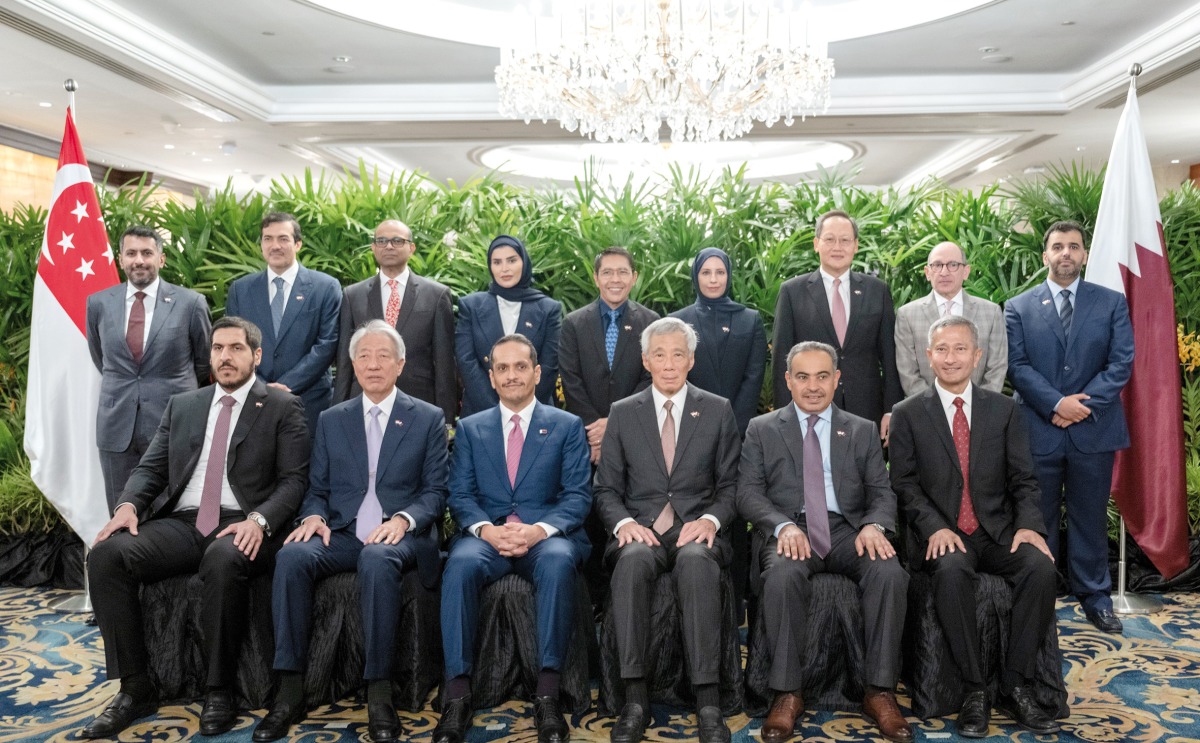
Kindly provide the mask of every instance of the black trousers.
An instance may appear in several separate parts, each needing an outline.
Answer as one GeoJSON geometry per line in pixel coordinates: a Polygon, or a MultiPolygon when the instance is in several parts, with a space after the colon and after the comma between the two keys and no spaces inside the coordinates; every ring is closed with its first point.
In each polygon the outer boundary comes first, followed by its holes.
{"type": "Polygon", "coordinates": [[[201,615],[202,645],[207,665],[207,686],[230,686],[235,676],[237,656],[246,626],[245,614],[250,580],[271,570],[275,555],[287,534],[279,534],[264,540],[254,561],[233,546],[233,535],[215,538],[226,526],[245,519],[244,513],[222,509],[218,527],[206,538],[195,529],[196,511],[186,511],[148,520],[138,526],[138,536],[122,530],[96,545],[89,554],[87,568],[96,620],[104,640],[108,678],[119,678],[146,671],[147,658],[139,593],[140,586],[176,575],[197,572],[202,583],[201,615]]]}
{"type": "Polygon", "coordinates": [[[924,562],[932,576],[936,612],[952,654],[966,682],[978,686],[985,684],[980,656],[976,608],[977,570],[1002,576],[1013,588],[1013,602],[1007,652],[1001,686],[1008,693],[1013,684],[1029,682],[1035,675],[1037,652],[1054,617],[1056,578],[1054,563],[1032,545],[1022,543],[1014,554],[1010,545],[997,544],[980,527],[972,535],[956,532],[966,547],[966,552],[956,551],[924,562]]]}

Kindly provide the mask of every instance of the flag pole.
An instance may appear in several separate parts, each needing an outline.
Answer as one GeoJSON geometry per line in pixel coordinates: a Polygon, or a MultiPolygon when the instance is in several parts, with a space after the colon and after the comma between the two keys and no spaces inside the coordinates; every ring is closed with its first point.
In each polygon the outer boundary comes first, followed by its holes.
{"type": "MultiPolygon", "coordinates": [[[[1162,602],[1156,598],[1126,591],[1127,577],[1126,524],[1122,514],[1119,519],[1118,568],[1117,594],[1113,598],[1114,612],[1118,614],[1133,615],[1153,614],[1162,610],[1163,606],[1162,602]]],[[[1130,91],[1137,92],[1137,78],[1143,70],[1142,66],[1135,62],[1129,68],[1130,91]]]]}
{"type": "MultiPolygon", "coordinates": [[[[87,562],[89,552],[88,545],[84,542],[82,556],[82,575],[83,583],[81,591],[73,592],[54,602],[50,606],[51,610],[62,614],[79,613],[92,613],[93,609],[90,599],[87,562]]],[[[74,79],[68,78],[63,84],[68,96],[68,104],[72,117],[77,121],[75,105],[75,96],[78,86],[74,79]]]]}

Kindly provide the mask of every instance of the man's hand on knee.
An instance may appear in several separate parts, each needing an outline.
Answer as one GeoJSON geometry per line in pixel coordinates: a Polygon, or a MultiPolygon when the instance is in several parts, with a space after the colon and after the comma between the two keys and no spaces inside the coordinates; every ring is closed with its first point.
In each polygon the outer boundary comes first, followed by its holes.
{"type": "Polygon", "coordinates": [[[260,526],[252,520],[247,519],[229,525],[216,536],[217,540],[232,533],[234,546],[250,560],[254,560],[257,555],[263,539],[263,532],[260,526]]]}
{"type": "Polygon", "coordinates": [[[131,535],[136,536],[138,532],[138,518],[135,505],[126,503],[119,505],[114,512],[113,516],[110,520],[101,530],[93,543],[93,547],[113,534],[123,529],[128,529],[131,535]]]}

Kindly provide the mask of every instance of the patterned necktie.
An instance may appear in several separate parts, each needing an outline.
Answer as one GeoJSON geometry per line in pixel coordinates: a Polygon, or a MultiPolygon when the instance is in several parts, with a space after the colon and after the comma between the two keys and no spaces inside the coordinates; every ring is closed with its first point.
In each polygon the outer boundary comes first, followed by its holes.
{"type": "Polygon", "coordinates": [[[607,311],[608,323],[605,334],[605,347],[608,364],[611,371],[615,355],[615,351],[618,339],[618,325],[617,327],[619,312],[615,309],[611,309],[607,311]]]}
{"type": "Polygon", "coordinates": [[[202,489],[202,493],[195,526],[202,536],[208,537],[219,523],[222,485],[228,446],[232,408],[236,401],[231,395],[223,395],[220,400],[222,407],[218,414],[211,442],[202,489]]]}
{"type": "Polygon", "coordinates": [[[135,363],[140,365],[143,356],[144,346],[145,311],[144,301],[146,294],[142,291],[137,291],[134,295],[135,300],[130,310],[127,328],[126,339],[128,346],[135,363]]]}
{"type": "Polygon", "coordinates": [[[1060,310],[1060,320],[1062,324],[1064,335],[1069,334],[1073,317],[1073,307],[1071,301],[1071,291],[1068,289],[1064,289],[1060,292],[1063,301],[1060,310]]]}
{"type": "Polygon", "coordinates": [[[841,282],[840,278],[834,278],[833,283],[832,318],[839,346],[844,346],[847,327],[847,314],[845,304],[840,291],[841,282]]]}
{"type": "Polygon", "coordinates": [[[970,437],[969,426],[963,408],[964,402],[961,397],[956,397],[953,402],[956,408],[953,420],[953,436],[961,470],[963,475],[963,487],[957,526],[959,530],[968,535],[972,535],[978,527],[979,523],[974,511],[970,495],[969,478],[969,451],[970,437]]]}
{"type": "MultiPolygon", "coordinates": [[[[672,413],[673,403],[670,399],[663,403],[663,408],[666,414],[661,430],[661,445],[668,476],[671,473],[676,446],[675,435],[676,427],[672,413]]],[[[674,524],[675,513],[669,500],[653,523],[653,530],[659,534],[665,534],[674,524]]]]}
{"type": "Polygon", "coordinates": [[[390,292],[388,302],[385,311],[385,319],[388,324],[395,327],[398,320],[400,309],[400,295],[398,291],[398,283],[396,279],[389,279],[386,283],[390,292]]]}
{"type": "Polygon", "coordinates": [[[275,277],[273,281],[276,288],[275,294],[271,301],[270,306],[274,332],[278,334],[284,311],[285,294],[284,279],[281,277],[275,277]]]}
{"type": "Polygon", "coordinates": [[[942,316],[945,317],[951,316],[954,303],[954,300],[946,300],[943,305],[943,311],[942,316]]]}
{"type": "Polygon", "coordinates": [[[807,531],[807,535],[814,552],[823,559],[831,549],[831,541],[822,454],[819,438],[815,429],[820,418],[816,413],[808,417],[808,428],[803,444],[804,497],[807,531]]]}
{"type": "Polygon", "coordinates": [[[383,510],[377,495],[375,486],[379,455],[382,443],[382,433],[379,420],[382,410],[377,406],[372,406],[369,411],[370,419],[366,425],[366,434],[368,461],[368,488],[356,517],[356,537],[365,544],[371,532],[383,522],[383,510]]]}

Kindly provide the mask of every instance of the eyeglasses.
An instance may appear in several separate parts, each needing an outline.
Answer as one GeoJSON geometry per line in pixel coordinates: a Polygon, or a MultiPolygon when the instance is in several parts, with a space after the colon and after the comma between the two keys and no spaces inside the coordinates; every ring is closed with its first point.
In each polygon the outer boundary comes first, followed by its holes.
{"type": "Polygon", "coordinates": [[[830,247],[837,245],[844,247],[850,247],[856,242],[856,238],[848,237],[837,238],[832,236],[827,236],[819,238],[823,246],[830,247]]]}
{"type": "Polygon", "coordinates": [[[927,264],[927,267],[935,273],[939,273],[946,270],[952,273],[956,272],[968,264],[960,262],[936,262],[927,264]]]}
{"type": "Polygon", "coordinates": [[[374,237],[372,242],[375,246],[384,247],[390,244],[401,249],[406,243],[410,244],[414,244],[411,239],[400,237],[374,237]]]}
{"type": "Polygon", "coordinates": [[[598,274],[600,278],[606,280],[614,278],[628,279],[628,278],[632,277],[632,271],[627,268],[621,268],[619,269],[602,269],[598,274]]]}

